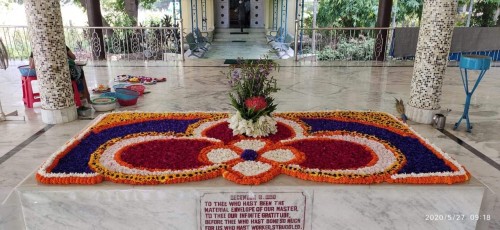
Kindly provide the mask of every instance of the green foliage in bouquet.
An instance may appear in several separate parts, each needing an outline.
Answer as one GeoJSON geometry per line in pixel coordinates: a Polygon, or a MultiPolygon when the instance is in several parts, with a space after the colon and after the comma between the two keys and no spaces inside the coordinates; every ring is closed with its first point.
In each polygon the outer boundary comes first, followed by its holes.
{"type": "Polygon", "coordinates": [[[238,59],[237,64],[230,64],[229,71],[224,73],[229,80],[229,84],[231,88],[231,92],[229,93],[231,104],[236,110],[240,112],[242,118],[246,120],[251,120],[255,122],[261,116],[271,114],[276,108],[276,104],[274,104],[274,100],[270,95],[273,93],[278,91],[277,83],[273,76],[269,76],[272,70],[278,70],[278,64],[271,60],[266,59],[254,60],[250,60],[238,59]]]}

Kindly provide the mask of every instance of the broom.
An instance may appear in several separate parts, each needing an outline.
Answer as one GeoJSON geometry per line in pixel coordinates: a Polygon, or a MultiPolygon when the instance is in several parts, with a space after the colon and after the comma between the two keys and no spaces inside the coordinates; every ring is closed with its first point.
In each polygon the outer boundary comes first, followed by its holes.
{"type": "Polygon", "coordinates": [[[400,117],[403,121],[405,124],[407,121],[407,117],[405,113],[405,108],[403,100],[401,99],[397,100],[399,99],[395,98],[396,103],[395,106],[397,111],[400,116],[400,117]]]}

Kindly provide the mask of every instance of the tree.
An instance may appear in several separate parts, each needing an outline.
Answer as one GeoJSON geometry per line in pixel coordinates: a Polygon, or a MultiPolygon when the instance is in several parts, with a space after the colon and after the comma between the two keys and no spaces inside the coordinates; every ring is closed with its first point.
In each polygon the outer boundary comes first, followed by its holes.
{"type": "MultiPolygon", "coordinates": [[[[146,9],[151,9],[158,2],[166,2],[166,6],[172,0],[100,0],[100,4],[102,8],[105,13],[104,17],[102,17],[103,25],[107,27],[112,26],[137,26],[138,22],[138,14],[139,6],[146,9]]],[[[60,0],[61,5],[73,3],[80,6],[86,11],[88,10],[88,5],[87,0],[60,0]]],[[[19,4],[23,4],[25,0],[0,0],[0,7],[8,7],[11,3],[19,4]]]]}
{"type": "MultiPolygon", "coordinates": [[[[83,8],[86,13],[88,11],[88,7],[87,0],[74,0],[74,3],[79,6],[83,8]]],[[[101,15],[97,17],[100,17],[102,21],[102,26],[109,27],[110,25],[105,18],[101,15]]],[[[71,0],[61,0],[61,5],[68,4],[73,1],[71,0]]],[[[91,18],[88,18],[89,22],[91,21],[91,18]]]]}
{"type": "Polygon", "coordinates": [[[423,0],[397,0],[396,5],[395,3],[393,11],[394,10],[396,18],[396,21],[405,24],[409,22],[417,22],[419,25],[420,23],[423,7],[423,0]]]}
{"type": "MultiPolygon", "coordinates": [[[[498,19],[494,18],[496,10],[499,8],[500,0],[474,0],[475,2],[473,8],[471,26],[480,26],[485,27],[490,26],[494,26],[498,19]]],[[[419,25],[421,17],[423,8],[423,0],[397,0],[397,3],[395,7],[396,17],[396,22],[408,22],[417,21],[419,25]]],[[[464,6],[468,9],[471,0],[458,0],[458,6],[464,6]]]]}
{"type": "MultiPolygon", "coordinates": [[[[392,9],[393,4],[393,0],[379,0],[377,17],[377,21],[375,26],[380,28],[381,27],[386,28],[390,26],[392,9]]],[[[385,56],[387,41],[388,29],[382,29],[380,30],[376,30],[375,32],[380,39],[376,39],[376,43],[374,45],[374,54],[375,60],[380,61],[385,61],[385,56]]]]}
{"type": "MultiPolygon", "coordinates": [[[[137,26],[138,20],[138,14],[139,6],[148,9],[152,8],[157,2],[162,0],[100,0],[100,5],[103,10],[104,14],[102,18],[103,26],[109,27],[110,26],[137,26]]],[[[73,1],[87,11],[87,0],[61,0],[62,3],[68,3],[73,1]]],[[[8,0],[13,1],[15,0],[8,0]]]]}
{"type": "Polygon", "coordinates": [[[144,8],[149,9],[159,0],[140,0],[142,1],[136,0],[105,0],[103,1],[105,8],[110,9],[115,12],[114,16],[121,16],[123,21],[127,21],[131,24],[128,26],[137,26],[138,20],[138,14],[139,6],[144,8]],[[124,19],[123,15],[125,15],[127,18],[124,19]]]}
{"type": "Polygon", "coordinates": [[[355,0],[324,0],[320,2],[317,17],[318,26],[323,27],[373,27],[375,24],[377,14],[378,0],[365,0],[361,1],[355,0]]]}
{"type": "Polygon", "coordinates": [[[499,6],[500,2],[500,0],[479,0],[474,3],[473,12],[471,19],[471,26],[486,27],[494,26],[496,25],[496,21],[495,14],[499,6]]]}
{"type": "MultiPolygon", "coordinates": [[[[89,26],[94,27],[102,27],[103,25],[102,16],[100,6],[100,0],[86,0],[88,1],[84,3],[86,7],[88,16],[89,26]]],[[[105,59],[105,49],[104,44],[103,33],[101,29],[94,29],[95,34],[97,37],[91,39],[98,42],[98,46],[93,46],[92,50],[94,58],[101,60],[105,59]]],[[[85,0],[81,0],[82,4],[85,0]]]]}

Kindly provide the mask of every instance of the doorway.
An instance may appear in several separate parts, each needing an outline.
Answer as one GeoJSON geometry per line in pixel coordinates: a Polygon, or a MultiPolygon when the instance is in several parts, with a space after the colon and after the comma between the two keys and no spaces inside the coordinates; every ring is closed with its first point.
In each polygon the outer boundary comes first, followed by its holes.
{"type": "Polygon", "coordinates": [[[251,9],[250,3],[251,5],[250,0],[230,0],[229,5],[229,27],[232,28],[240,28],[240,20],[239,22],[240,14],[240,8],[244,13],[240,16],[244,17],[243,24],[243,28],[249,28],[250,26],[250,7],[251,9]],[[242,2],[240,5],[240,1],[242,2]]]}

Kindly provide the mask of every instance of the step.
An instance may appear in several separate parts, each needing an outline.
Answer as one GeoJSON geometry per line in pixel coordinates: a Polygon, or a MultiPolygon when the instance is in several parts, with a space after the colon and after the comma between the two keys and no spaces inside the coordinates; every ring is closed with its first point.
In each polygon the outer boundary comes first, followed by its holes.
{"type": "Polygon", "coordinates": [[[267,44],[267,41],[263,39],[256,40],[254,39],[214,39],[213,42],[217,42],[224,43],[235,41],[239,41],[252,42],[262,44],[267,44]]]}
{"type": "MultiPolygon", "coordinates": [[[[215,28],[215,31],[213,32],[217,33],[222,32],[220,33],[228,32],[226,33],[235,32],[240,32],[241,29],[239,28],[215,28]]],[[[266,29],[264,28],[244,28],[243,31],[246,32],[260,32],[265,33],[266,31],[266,29]]]]}
{"type": "Polygon", "coordinates": [[[267,45],[267,42],[265,41],[248,40],[242,39],[235,39],[233,40],[215,40],[212,42],[212,46],[222,45],[225,46],[234,46],[251,45],[257,44],[260,45],[267,45]],[[241,42],[238,42],[239,41],[241,42]]]}
{"type": "Polygon", "coordinates": [[[214,39],[223,40],[265,40],[265,38],[266,38],[264,33],[258,32],[259,33],[252,32],[248,34],[231,34],[227,32],[219,33],[219,32],[214,34],[214,39]]]}
{"type": "Polygon", "coordinates": [[[214,40],[248,40],[266,40],[265,36],[249,36],[239,35],[237,36],[214,36],[214,40]]]}

